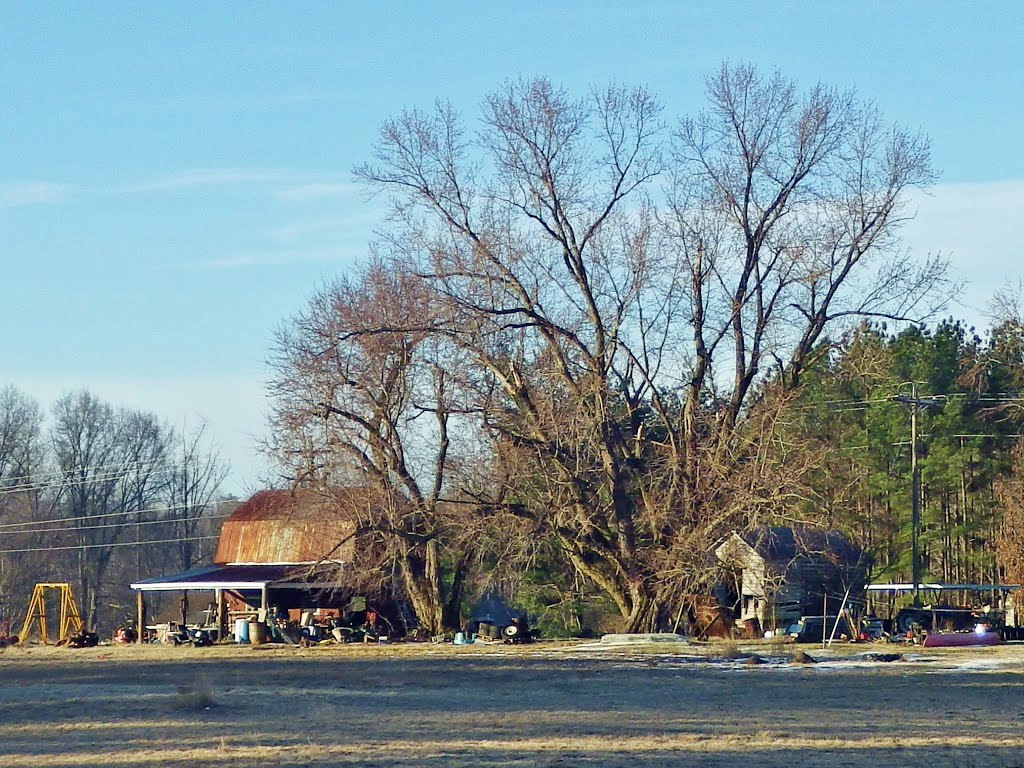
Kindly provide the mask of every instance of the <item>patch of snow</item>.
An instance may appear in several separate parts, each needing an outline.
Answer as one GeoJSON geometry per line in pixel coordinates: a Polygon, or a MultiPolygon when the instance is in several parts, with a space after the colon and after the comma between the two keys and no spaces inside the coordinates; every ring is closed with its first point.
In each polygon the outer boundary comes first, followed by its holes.
{"type": "Polygon", "coordinates": [[[603,635],[600,641],[602,645],[621,645],[641,643],[666,643],[664,642],[689,644],[689,640],[684,636],[672,633],[614,633],[603,635]]]}

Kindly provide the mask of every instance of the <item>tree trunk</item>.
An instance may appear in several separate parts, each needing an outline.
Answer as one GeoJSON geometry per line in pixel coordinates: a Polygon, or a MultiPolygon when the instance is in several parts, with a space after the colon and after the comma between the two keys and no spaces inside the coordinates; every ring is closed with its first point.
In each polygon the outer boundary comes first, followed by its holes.
{"type": "Polygon", "coordinates": [[[91,628],[92,618],[88,608],[88,600],[90,581],[88,573],[87,564],[85,559],[86,549],[79,550],[78,565],[78,574],[79,586],[78,597],[80,609],[83,611],[82,619],[84,628],[91,628]]]}
{"type": "Polygon", "coordinates": [[[448,590],[447,598],[444,604],[442,620],[444,627],[455,629],[461,626],[461,606],[466,576],[468,569],[464,559],[460,558],[454,566],[451,584],[448,590]]]}
{"type": "Polygon", "coordinates": [[[399,561],[407,593],[421,627],[432,635],[441,633],[446,629],[454,629],[458,627],[446,627],[442,585],[438,560],[439,546],[437,540],[429,540],[423,548],[423,553],[411,551],[399,561]]]}
{"type": "Polygon", "coordinates": [[[632,609],[630,614],[624,618],[624,631],[628,633],[653,632],[658,630],[658,612],[656,600],[638,589],[634,591],[632,599],[632,609]]]}
{"type": "Polygon", "coordinates": [[[98,595],[98,591],[95,584],[90,584],[88,592],[86,612],[87,618],[84,622],[83,627],[92,631],[96,631],[97,621],[98,595]]]}

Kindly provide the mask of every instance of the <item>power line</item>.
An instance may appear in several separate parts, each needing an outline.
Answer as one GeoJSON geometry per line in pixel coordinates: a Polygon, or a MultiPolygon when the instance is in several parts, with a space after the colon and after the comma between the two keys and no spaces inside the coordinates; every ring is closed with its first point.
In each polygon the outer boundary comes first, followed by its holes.
{"type": "MultiPolygon", "coordinates": [[[[8,487],[0,491],[0,496],[18,493],[23,493],[50,488],[66,488],[93,483],[103,483],[120,480],[127,477],[133,473],[140,473],[145,470],[140,464],[126,468],[74,479],[73,481],[65,480],[69,476],[74,476],[79,470],[66,471],[63,475],[52,475],[56,479],[39,483],[8,487]]],[[[183,465],[183,463],[148,468],[149,476],[157,476],[168,473],[183,465]]]]}
{"type": "MultiPolygon", "coordinates": [[[[133,474],[140,474],[143,470],[134,467],[123,470],[91,475],[71,480],[65,479],[52,480],[39,483],[8,487],[0,491],[0,496],[46,490],[52,488],[62,489],[95,483],[101,484],[124,479],[133,474]]],[[[174,467],[162,467],[147,470],[149,477],[158,476],[172,471],[174,467]]]]}
{"type": "MultiPolygon", "coordinates": [[[[58,469],[43,474],[34,473],[18,476],[13,476],[5,479],[9,481],[30,481],[35,479],[61,476],[70,470],[58,469]]],[[[79,467],[74,471],[105,471],[125,467],[126,463],[122,460],[105,464],[96,464],[79,467]]],[[[151,460],[141,460],[133,462],[130,466],[144,466],[148,464],[155,464],[158,460],[155,459],[151,460]]]]}
{"type": "Polygon", "coordinates": [[[113,543],[109,544],[98,544],[75,546],[42,547],[0,550],[0,554],[15,554],[37,552],[48,552],[87,549],[106,547],[145,546],[154,544],[173,543],[188,541],[198,541],[215,539],[219,536],[199,536],[197,537],[189,537],[113,543]]]}
{"type": "Polygon", "coordinates": [[[186,462],[175,462],[171,463],[164,460],[153,459],[136,461],[127,463],[123,461],[113,462],[106,464],[90,465],[68,469],[58,469],[44,473],[35,473],[4,478],[5,482],[16,482],[27,487],[52,484],[49,479],[61,480],[70,473],[93,472],[104,474],[111,472],[128,472],[150,466],[180,466],[186,462]]]}
{"type": "Polygon", "coordinates": [[[841,408],[830,408],[829,410],[835,411],[844,410],[848,407],[855,409],[865,408],[870,405],[891,402],[890,397],[882,398],[847,400],[830,400],[822,401],[817,403],[801,406],[796,410],[812,410],[820,408],[822,406],[844,406],[841,408]]]}
{"type": "MultiPolygon", "coordinates": [[[[166,525],[181,522],[175,518],[153,520],[103,524],[87,526],[66,526],[38,529],[11,531],[4,531],[8,535],[19,535],[58,532],[76,532],[81,531],[113,528],[128,529],[146,525],[166,525]]],[[[215,520],[227,518],[230,514],[203,516],[196,520],[215,520]]]]}
{"type": "MultiPolygon", "coordinates": [[[[829,406],[827,410],[832,413],[866,411],[873,405],[899,402],[890,397],[882,398],[868,398],[857,400],[826,400],[818,403],[798,406],[794,410],[803,411],[813,411],[829,406]]],[[[983,404],[999,404],[1020,403],[1024,402],[1024,395],[1013,393],[1003,393],[975,396],[969,393],[953,393],[947,394],[930,395],[931,398],[950,400],[961,400],[968,399],[968,403],[983,404]]]]}
{"type": "Polygon", "coordinates": [[[79,520],[91,520],[117,516],[140,515],[155,512],[168,512],[194,508],[200,506],[204,509],[217,504],[217,502],[208,502],[203,505],[182,504],[178,505],[166,505],[135,510],[129,510],[89,515],[83,515],[72,517],[60,517],[37,521],[28,521],[0,524],[0,534],[6,529],[60,522],[69,522],[79,520]]]}

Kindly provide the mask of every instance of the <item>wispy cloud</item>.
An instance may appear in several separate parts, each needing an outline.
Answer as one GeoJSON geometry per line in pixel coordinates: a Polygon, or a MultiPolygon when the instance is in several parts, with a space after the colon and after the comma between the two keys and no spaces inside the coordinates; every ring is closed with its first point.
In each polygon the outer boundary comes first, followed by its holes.
{"type": "Polygon", "coordinates": [[[148,179],[128,186],[124,191],[139,192],[150,192],[169,191],[202,187],[241,185],[257,185],[277,183],[294,183],[297,175],[293,172],[270,169],[246,168],[202,168],[177,171],[148,179]]]}
{"type": "Polygon", "coordinates": [[[9,208],[30,205],[52,204],[61,202],[69,197],[73,190],[70,185],[41,181],[30,181],[26,182],[14,182],[0,183],[0,208],[9,208]]]}
{"type": "Polygon", "coordinates": [[[145,103],[142,108],[158,112],[220,112],[283,109],[334,102],[340,98],[339,93],[334,91],[294,90],[274,93],[264,93],[248,95],[228,94],[218,94],[205,97],[197,97],[165,99],[145,103]]]}
{"type": "Polygon", "coordinates": [[[188,266],[194,269],[217,270],[228,270],[258,267],[271,267],[302,263],[335,262],[351,261],[357,256],[351,248],[312,248],[231,254],[202,261],[193,262],[188,266]]]}
{"type": "Polygon", "coordinates": [[[359,201],[353,201],[337,211],[318,212],[284,220],[268,227],[264,230],[268,239],[274,244],[274,248],[292,249],[301,246],[320,244],[357,244],[364,246],[372,239],[374,226],[382,221],[386,211],[378,206],[359,201]]]}
{"type": "Polygon", "coordinates": [[[287,186],[277,191],[276,196],[283,201],[300,203],[330,199],[351,197],[361,191],[359,184],[335,182],[314,182],[287,186]]]}
{"type": "Polygon", "coordinates": [[[141,193],[172,192],[205,188],[236,186],[259,187],[281,201],[293,203],[305,203],[352,197],[361,189],[355,184],[338,181],[337,177],[324,173],[273,168],[211,167],[179,170],[152,177],[117,188],[114,192],[141,193]]]}

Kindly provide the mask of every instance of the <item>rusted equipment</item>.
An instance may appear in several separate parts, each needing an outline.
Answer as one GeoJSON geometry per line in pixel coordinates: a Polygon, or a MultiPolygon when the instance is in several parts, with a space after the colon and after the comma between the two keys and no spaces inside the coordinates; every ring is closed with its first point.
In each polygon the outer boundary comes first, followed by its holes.
{"type": "Polygon", "coordinates": [[[509,643],[529,642],[531,635],[526,614],[521,611],[514,611],[506,604],[497,591],[489,590],[474,607],[471,613],[469,629],[479,637],[489,640],[503,640],[509,643]]]}
{"type": "Polygon", "coordinates": [[[59,606],[58,610],[59,634],[56,642],[62,643],[83,632],[83,625],[79,611],[73,597],[70,583],[37,583],[34,588],[22,629],[18,634],[18,644],[24,644],[32,631],[33,624],[38,623],[41,643],[48,645],[46,596],[49,590],[56,590],[58,594],[59,606]]]}
{"type": "Polygon", "coordinates": [[[8,617],[4,619],[0,619],[0,650],[8,645],[15,645],[18,641],[17,635],[11,635],[11,621],[8,617]]]}

